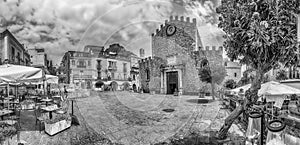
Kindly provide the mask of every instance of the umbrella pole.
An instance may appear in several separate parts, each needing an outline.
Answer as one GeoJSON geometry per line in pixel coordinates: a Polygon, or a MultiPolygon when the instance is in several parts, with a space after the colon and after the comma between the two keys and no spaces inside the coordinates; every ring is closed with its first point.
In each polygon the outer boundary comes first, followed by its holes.
{"type": "Polygon", "coordinates": [[[9,82],[7,85],[7,97],[9,97],[9,82]]]}

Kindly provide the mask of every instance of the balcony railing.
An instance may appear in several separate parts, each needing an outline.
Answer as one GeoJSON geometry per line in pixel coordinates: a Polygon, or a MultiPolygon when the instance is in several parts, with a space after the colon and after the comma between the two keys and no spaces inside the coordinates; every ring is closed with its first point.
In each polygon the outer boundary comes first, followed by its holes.
{"type": "Polygon", "coordinates": [[[92,77],[92,75],[73,75],[73,78],[76,79],[91,79],[92,77]]]}
{"type": "Polygon", "coordinates": [[[111,70],[117,70],[117,66],[108,66],[108,69],[111,70]]]}
{"type": "Polygon", "coordinates": [[[86,66],[84,65],[77,65],[77,68],[86,68],[86,66]]]}

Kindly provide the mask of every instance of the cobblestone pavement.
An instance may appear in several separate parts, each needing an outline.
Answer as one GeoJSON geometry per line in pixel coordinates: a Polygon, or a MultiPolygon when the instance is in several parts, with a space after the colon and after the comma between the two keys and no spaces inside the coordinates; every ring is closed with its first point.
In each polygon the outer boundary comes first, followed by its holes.
{"type": "MultiPolygon", "coordinates": [[[[218,130],[223,123],[225,118],[228,114],[226,111],[220,109],[218,100],[207,103],[198,104],[197,102],[198,96],[192,96],[155,95],[124,92],[104,92],[98,93],[92,92],[90,95],[77,99],[74,105],[74,112],[80,122],[80,126],[73,126],[69,129],[54,136],[49,136],[43,132],[35,131],[21,131],[21,140],[26,141],[26,145],[51,145],[100,144],[109,144],[118,143],[127,145],[142,144],[152,144],[160,142],[168,142],[171,137],[178,136],[184,136],[193,131],[203,132],[213,130],[218,130]],[[163,109],[174,109],[174,112],[164,112],[163,109]]],[[[233,125],[230,131],[238,134],[242,134],[236,125],[233,125]]],[[[12,145],[17,144],[16,140],[16,136],[9,140],[12,145]]]]}
{"type": "MultiPolygon", "coordinates": [[[[192,130],[201,131],[218,130],[221,126],[227,114],[220,109],[218,100],[204,104],[199,104],[194,101],[199,98],[196,96],[182,96],[141,94],[125,92],[100,92],[102,93],[92,95],[89,97],[81,99],[77,101],[80,112],[85,119],[88,125],[98,133],[103,134],[113,142],[124,144],[151,144],[168,140],[171,137],[175,135],[181,135],[183,136],[192,130]],[[174,109],[175,111],[169,113],[162,111],[164,109],[174,109]]],[[[237,129],[233,129],[234,132],[237,129]]]]}
{"type": "MultiPolygon", "coordinates": [[[[103,134],[99,134],[93,130],[94,129],[89,126],[88,126],[83,117],[80,113],[75,101],[74,106],[74,115],[76,115],[80,123],[81,124],[77,126],[73,125],[68,129],[53,136],[48,135],[43,131],[40,132],[36,130],[38,129],[35,124],[34,113],[29,111],[23,112],[21,114],[21,126],[22,128],[20,134],[20,140],[27,145],[99,145],[113,144],[107,139],[106,138],[105,139],[103,134]],[[27,119],[29,120],[24,120],[27,119]]],[[[4,145],[8,145],[8,141],[11,145],[16,145],[18,144],[17,140],[17,136],[16,135],[11,138],[12,139],[7,139],[4,143],[4,145]]],[[[71,112],[71,106],[69,106],[69,108],[68,112],[71,112]]]]}

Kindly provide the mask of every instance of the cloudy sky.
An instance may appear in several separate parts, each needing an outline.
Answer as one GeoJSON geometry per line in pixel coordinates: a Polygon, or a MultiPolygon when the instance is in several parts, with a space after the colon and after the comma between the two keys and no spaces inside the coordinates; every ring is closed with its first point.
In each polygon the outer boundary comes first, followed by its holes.
{"type": "Polygon", "coordinates": [[[221,37],[222,32],[216,27],[217,21],[217,16],[215,12],[215,8],[219,3],[220,0],[83,0],[0,0],[0,32],[7,28],[11,31],[20,42],[25,44],[27,48],[40,47],[45,49],[55,64],[59,64],[64,53],[69,50],[83,50],[83,46],[88,45],[96,45],[105,46],[117,42],[124,46],[127,49],[137,54],[140,47],[144,48],[146,55],[151,55],[151,49],[150,36],[155,30],[161,24],[172,15],[184,16],[193,18],[197,18],[197,22],[202,40],[205,45],[220,45],[221,37]]]}

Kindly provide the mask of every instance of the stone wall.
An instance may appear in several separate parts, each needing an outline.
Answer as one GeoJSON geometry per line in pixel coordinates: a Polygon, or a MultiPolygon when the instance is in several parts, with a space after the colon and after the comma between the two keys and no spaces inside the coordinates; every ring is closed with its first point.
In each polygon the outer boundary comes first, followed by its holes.
{"type": "Polygon", "coordinates": [[[166,65],[166,61],[162,61],[164,60],[158,57],[156,57],[150,58],[152,57],[148,57],[148,58],[140,60],[139,63],[139,75],[142,89],[147,93],[151,91],[156,91],[154,92],[159,93],[160,91],[161,82],[160,80],[161,74],[160,76],[161,71],[160,67],[166,65]],[[147,79],[147,70],[149,71],[150,75],[149,79],[147,79]]]}
{"type": "Polygon", "coordinates": [[[214,63],[222,64],[223,58],[222,56],[223,52],[222,48],[217,49],[216,47],[207,47],[203,48],[197,29],[196,19],[192,19],[191,22],[189,17],[186,18],[177,16],[173,17],[171,15],[170,20],[166,20],[165,23],[160,26],[160,29],[157,29],[155,33],[152,34],[152,53],[153,57],[151,60],[150,58],[144,59],[139,62],[141,83],[144,88],[149,91],[154,91],[159,92],[161,84],[161,68],[163,64],[163,66],[176,65],[181,65],[182,75],[182,88],[179,88],[184,95],[196,95],[199,93],[199,89],[203,86],[204,83],[200,81],[197,68],[200,60],[207,57],[209,62],[214,63]],[[174,34],[170,36],[167,35],[166,30],[169,25],[172,25],[176,27],[176,30],[174,34]],[[173,64],[168,64],[168,58],[171,56],[175,58],[172,63],[173,64]],[[147,80],[146,70],[150,70],[150,80],[147,80]]]}

